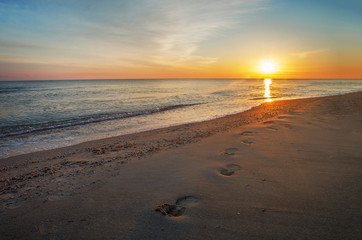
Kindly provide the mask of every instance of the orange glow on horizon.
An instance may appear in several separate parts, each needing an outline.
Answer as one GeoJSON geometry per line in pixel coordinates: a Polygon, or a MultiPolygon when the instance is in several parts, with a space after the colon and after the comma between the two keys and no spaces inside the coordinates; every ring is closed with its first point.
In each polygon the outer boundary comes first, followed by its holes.
{"type": "Polygon", "coordinates": [[[310,78],[317,79],[326,79],[331,78],[340,79],[344,79],[362,78],[360,70],[360,65],[338,64],[333,62],[329,63],[319,62],[316,59],[310,60],[306,58],[300,59],[295,59],[286,57],[281,54],[278,58],[276,71],[272,73],[263,73],[259,70],[260,64],[259,58],[241,59],[235,59],[225,62],[221,62],[201,67],[190,67],[186,64],[178,67],[157,66],[149,67],[143,67],[135,66],[124,68],[113,66],[93,68],[89,65],[84,65],[81,70],[76,68],[72,69],[54,67],[55,65],[38,66],[34,63],[31,68],[21,68],[21,66],[15,68],[9,67],[2,70],[2,80],[41,80],[74,79],[131,79],[186,78],[232,78],[243,79],[247,78],[254,79],[258,79],[272,76],[275,79],[306,79],[310,78]]]}

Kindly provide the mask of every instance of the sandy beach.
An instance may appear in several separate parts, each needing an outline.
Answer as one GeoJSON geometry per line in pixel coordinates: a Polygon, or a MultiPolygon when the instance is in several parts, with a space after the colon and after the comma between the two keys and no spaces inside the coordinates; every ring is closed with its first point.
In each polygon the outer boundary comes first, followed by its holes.
{"type": "Polygon", "coordinates": [[[17,156],[0,160],[0,239],[360,239],[362,235],[362,183],[362,92],[336,96],[271,102],[253,108],[245,112],[208,121],[177,126],[140,133],[88,142],[69,147],[17,156]]]}

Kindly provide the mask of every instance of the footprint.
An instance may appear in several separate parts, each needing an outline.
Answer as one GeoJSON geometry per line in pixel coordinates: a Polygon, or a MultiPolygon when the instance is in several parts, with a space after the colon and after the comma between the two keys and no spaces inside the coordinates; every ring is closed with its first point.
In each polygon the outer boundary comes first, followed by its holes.
{"type": "Polygon", "coordinates": [[[236,155],[234,154],[240,150],[237,148],[228,148],[222,153],[225,155],[236,155]]]}
{"type": "Polygon", "coordinates": [[[183,215],[187,207],[197,204],[199,201],[200,200],[192,196],[183,196],[185,197],[178,198],[175,205],[172,205],[167,203],[160,205],[155,208],[155,211],[158,211],[162,213],[163,215],[171,217],[177,217],[183,215]]]}
{"type": "Polygon", "coordinates": [[[219,172],[220,174],[226,176],[230,176],[234,174],[235,172],[236,171],[240,169],[241,167],[239,165],[235,164],[229,164],[224,168],[220,169],[219,172]]]}
{"type": "Polygon", "coordinates": [[[16,198],[9,198],[11,199],[7,199],[5,202],[5,205],[4,206],[9,209],[14,209],[20,207],[23,203],[24,202],[20,199],[16,198]]]}
{"type": "Polygon", "coordinates": [[[256,132],[250,131],[245,131],[241,133],[240,134],[240,135],[245,136],[252,136],[256,134],[256,132]]]}
{"type": "Polygon", "coordinates": [[[196,204],[200,201],[198,199],[192,196],[187,196],[179,198],[178,198],[176,202],[176,205],[184,207],[191,206],[196,204]]]}
{"type": "Polygon", "coordinates": [[[255,141],[255,139],[249,138],[247,139],[242,140],[243,143],[249,145],[253,144],[255,141]]]}

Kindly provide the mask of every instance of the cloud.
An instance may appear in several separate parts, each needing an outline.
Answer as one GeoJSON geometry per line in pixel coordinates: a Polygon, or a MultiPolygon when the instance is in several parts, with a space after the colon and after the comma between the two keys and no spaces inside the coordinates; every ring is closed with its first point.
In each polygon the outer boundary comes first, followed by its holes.
{"type": "Polygon", "coordinates": [[[268,1],[264,0],[231,0],[227,1],[211,0],[149,0],[67,1],[38,1],[15,1],[2,4],[0,31],[4,33],[0,38],[0,43],[5,43],[0,48],[1,61],[42,64],[49,63],[72,67],[77,66],[82,67],[87,66],[97,68],[109,69],[133,67],[144,67],[164,69],[187,68],[202,68],[218,61],[216,56],[206,56],[198,51],[205,41],[210,41],[214,38],[227,37],[224,31],[236,29],[243,23],[249,12],[260,11],[268,1]]]}
{"type": "Polygon", "coordinates": [[[329,51],[329,49],[318,49],[314,50],[306,51],[295,53],[290,54],[293,56],[295,56],[301,58],[305,58],[311,56],[309,55],[313,55],[323,53],[329,51]]]}
{"type": "Polygon", "coordinates": [[[105,18],[91,16],[81,17],[73,16],[74,27],[67,33],[69,38],[78,40],[88,51],[97,56],[111,59],[121,59],[125,61],[138,57],[139,61],[152,62],[152,64],[169,65],[182,65],[191,62],[195,65],[203,65],[216,62],[218,58],[207,56],[202,56],[196,53],[201,44],[225,29],[231,29],[238,26],[243,20],[244,14],[253,11],[259,11],[264,1],[241,0],[235,1],[187,0],[183,1],[168,0],[164,1],[142,1],[143,4],[128,6],[122,9],[112,8],[104,9],[105,18]]]}

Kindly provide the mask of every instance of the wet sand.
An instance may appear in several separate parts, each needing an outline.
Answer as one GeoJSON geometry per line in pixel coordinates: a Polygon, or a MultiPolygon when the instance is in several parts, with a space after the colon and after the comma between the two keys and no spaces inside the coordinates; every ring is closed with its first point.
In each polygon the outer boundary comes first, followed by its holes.
{"type": "Polygon", "coordinates": [[[0,239],[254,239],[360,239],[362,235],[362,210],[361,206],[362,192],[362,93],[352,93],[346,95],[265,103],[248,111],[205,122],[189,124],[135,134],[94,141],[70,147],[18,156],[0,160],[0,239]]]}

